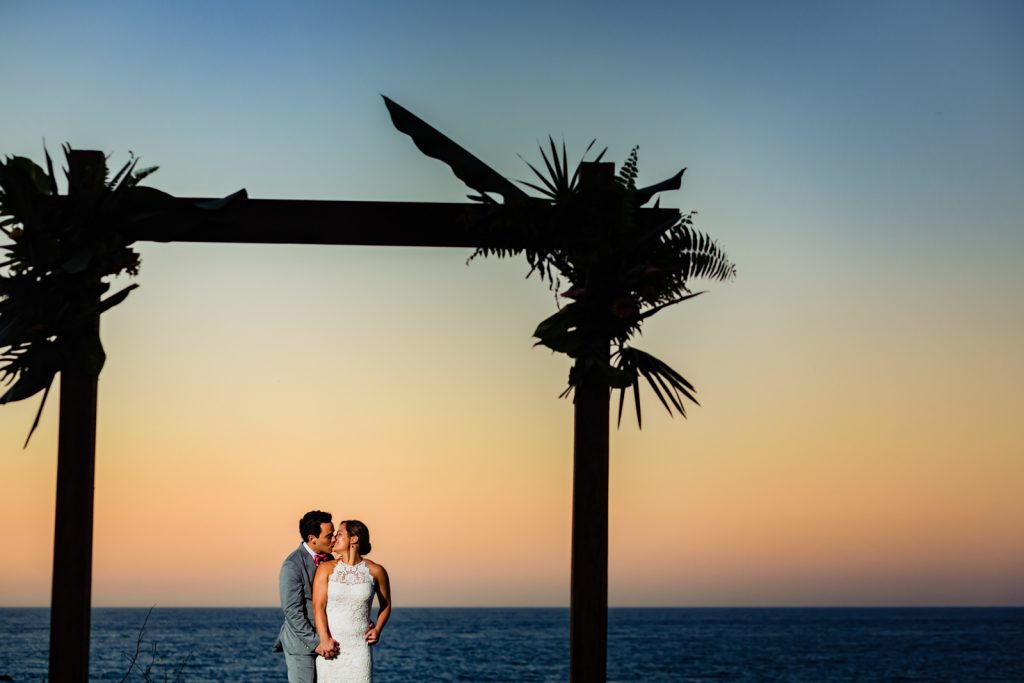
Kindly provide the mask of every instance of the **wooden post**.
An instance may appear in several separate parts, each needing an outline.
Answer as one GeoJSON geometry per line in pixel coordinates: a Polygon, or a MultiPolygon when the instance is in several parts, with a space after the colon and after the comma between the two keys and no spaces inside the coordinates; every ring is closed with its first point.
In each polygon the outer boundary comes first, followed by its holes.
{"type": "Polygon", "coordinates": [[[98,378],[99,370],[88,356],[90,335],[99,336],[99,318],[97,314],[76,348],[75,357],[61,372],[56,503],[50,620],[49,683],[83,683],[88,680],[89,663],[94,484],[98,378]]]}
{"type": "MultiPolygon", "coordinates": [[[[598,683],[606,680],[607,620],[609,453],[609,395],[606,381],[599,370],[591,367],[575,390],[571,576],[570,621],[570,680],[574,683],[598,683]]],[[[577,372],[582,369],[577,361],[577,372]]]]}
{"type": "MultiPolygon", "coordinates": [[[[586,364],[583,358],[576,361],[574,375],[578,380],[574,400],[574,435],[570,610],[570,682],[575,683],[603,683],[606,679],[607,631],[609,458],[609,390],[606,378],[600,367],[586,364]]],[[[611,183],[614,177],[614,165],[609,163],[591,163],[581,166],[581,190],[599,192],[602,186],[611,183]]],[[[600,363],[608,364],[610,341],[604,340],[592,351],[600,363]]]]}

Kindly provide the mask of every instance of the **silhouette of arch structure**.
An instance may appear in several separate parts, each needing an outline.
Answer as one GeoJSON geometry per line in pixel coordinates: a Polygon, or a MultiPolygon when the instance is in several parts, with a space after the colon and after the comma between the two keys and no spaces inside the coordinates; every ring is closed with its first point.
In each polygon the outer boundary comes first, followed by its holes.
{"type": "MultiPolygon", "coordinates": [[[[166,226],[139,233],[136,241],[444,247],[524,247],[494,233],[483,234],[472,227],[502,208],[492,204],[337,201],[246,199],[223,214],[182,231],[166,226]]],[[[53,683],[77,683],[88,679],[96,419],[98,374],[82,364],[61,369],[56,507],[51,614],[49,680],[53,683]]],[[[605,681],[607,616],[609,391],[607,383],[584,381],[577,386],[574,407],[574,429],[570,628],[570,679],[578,683],[605,681]]],[[[612,182],[614,164],[594,162],[581,165],[580,187],[612,182]]],[[[680,218],[678,209],[640,208],[638,218],[643,225],[662,225],[680,218]]],[[[178,198],[178,202],[190,205],[218,200],[178,198]]],[[[90,323],[98,330],[99,314],[90,323]]]]}

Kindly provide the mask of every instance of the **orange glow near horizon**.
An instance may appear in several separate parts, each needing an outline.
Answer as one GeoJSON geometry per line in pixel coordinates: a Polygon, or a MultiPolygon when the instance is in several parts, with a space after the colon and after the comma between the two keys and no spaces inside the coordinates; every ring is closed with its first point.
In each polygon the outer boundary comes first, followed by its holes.
{"type": "MultiPolygon", "coordinates": [[[[260,289],[260,269],[237,268],[229,291],[206,290],[203,303],[173,304],[174,280],[161,272],[176,250],[149,247],[150,278],[137,297],[105,321],[104,337],[110,359],[101,380],[95,524],[94,605],[274,605],[278,562],[297,544],[296,519],[314,507],[369,523],[377,560],[387,565],[405,605],[563,605],[568,594],[571,439],[571,402],[557,400],[567,366],[562,359],[530,347],[524,332],[552,303],[541,288],[513,287],[524,301],[481,327],[476,321],[477,287],[509,276],[509,264],[494,263],[454,272],[456,282],[383,296],[358,319],[255,299],[231,308],[237,290],[260,289]],[[279,329],[310,330],[309,336],[276,334],[279,329]],[[372,339],[350,330],[381,329],[372,339]]],[[[1009,421],[1015,388],[1009,376],[972,389],[989,359],[965,359],[954,381],[969,400],[948,416],[921,359],[877,348],[867,354],[835,337],[792,349],[788,340],[763,334],[758,351],[743,350],[739,330],[759,314],[736,308],[738,283],[719,290],[649,333],[645,348],[673,360],[696,383],[703,406],[691,408],[689,420],[669,419],[650,395],[645,398],[645,429],[638,431],[629,412],[612,438],[610,598],[613,605],[1019,604],[1024,554],[1018,539],[1024,516],[1019,497],[1024,465],[1014,454],[1020,430],[1009,421]],[[682,324],[718,315],[728,323],[719,336],[682,324]]],[[[0,605],[45,605],[48,601],[57,412],[55,401],[28,450],[5,449],[6,491],[0,502],[5,556],[0,605]]],[[[2,438],[16,445],[30,422],[34,404],[5,406],[2,438]]],[[[461,256],[424,256],[441,280],[461,256]]],[[[302,266],[300,249],[288,262],[314,282],[330,272],[302,266]]],[[[348,277],[358,281],[362,251],[356,250],[348,277]]],[[[193,262],[192,279],[205,277],[206,261],[193,262]]]]}

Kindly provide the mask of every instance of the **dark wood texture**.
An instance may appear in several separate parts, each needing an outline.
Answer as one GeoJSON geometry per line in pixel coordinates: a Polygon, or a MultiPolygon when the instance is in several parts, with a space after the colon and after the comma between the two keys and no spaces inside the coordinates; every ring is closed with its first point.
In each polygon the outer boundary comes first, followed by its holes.
{"type": "MultiPolygon", "coordinates": [[[[472,219],[483,219],[487,208],[478,204],[255,199],[247,199],[229,210],[210,214],[209,220],[183,228],[148,228],[138,235],[139,239],[154,241],[244,243],[449,247],[474,247],[482,245],[483,235],[467,226],[472,219]]],[[[199,198],[181,198],[180,202],[193,204],[213,201],[199,198]]]]}
{"type": "MultiPolygon", "coordinates": [[[[74,363],[61,372],[59,419],[56,506],[50,620],[49,683],[81,683],[88,680],[89,660],[95,459],[98,374],[81,353],[74,363]]],[[[92,322],[94,334],[99,335],[99,316],[92,322]]]]}
{"type": "MultiPolygon", "coordinates": [[[[575,390],[572,513],[570,622],[570,682],[575,683],[596,683],[605,681],[606,667],[607,628],[609,452],[609,390],[601,371],[592,367],[575,390]]],[[[577,373],[583,370],[577,362],[577,373]]]]}
{"type": "MultiPolygon", "coordinates": [[[[609,364],[610,339],[595,340],[596,346],[577,359],[573,372],[577,382],[574,394],[574,424],[570,612],[570,683],[602,683],[606,680],[607,638],[609,477],[609,390],[603,367],[609,364]]],[[[595,200],[600,201],[600,195],[614,183],[614,163],[583,163],[580,168],[580,192],[593,194],[595,200]]],[[[601,293],[605,264],[592,264],[585,287],[601,293]]]]}
{"type": "MultiPolygon", "coordinates": [[[[487,212],[500,210],[500,206],[464,203],[384,202],[260,199],[248,199],[223,214],[211,213],[209,219],[184,228],[151,226],[142,229],[136,236],[141,241],[393,246],[474,248],[485,246],[524,247],[531,245],[519,243],[511,236],[485,231],[471,226],[487,224],[487,212]]],[[[677,209],[641,209],[640,220],[650,225],[667,223],[679,217],[677,209]]],[[[217,201],[203,198],[180,198],[183,205],[217,201]]]]}

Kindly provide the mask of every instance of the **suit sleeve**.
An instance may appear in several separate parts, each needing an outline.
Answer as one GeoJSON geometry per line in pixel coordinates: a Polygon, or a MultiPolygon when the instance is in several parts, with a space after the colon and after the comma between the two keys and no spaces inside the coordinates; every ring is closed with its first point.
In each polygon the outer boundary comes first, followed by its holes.
{"type": "Polygon", "coordinates": [[[294,562],[285,562],[282,566],[279,579],[280,599],[285,621],[292,632],[300,639],[311,653],[318,645],[319,640],[306,609],[306,603],[301,572],[294,562]]]}

